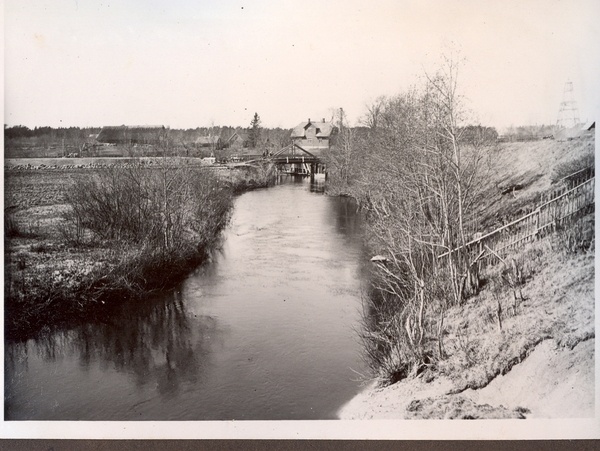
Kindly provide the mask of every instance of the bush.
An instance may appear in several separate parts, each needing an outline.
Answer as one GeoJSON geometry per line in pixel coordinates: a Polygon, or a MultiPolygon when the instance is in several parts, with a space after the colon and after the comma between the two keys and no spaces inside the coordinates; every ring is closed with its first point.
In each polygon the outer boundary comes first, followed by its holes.
{"type": "MultiPolygon", "coordinates": [[[[371,277],[371,286],[364,302],[367,308],[363,315],[363,327],[360,335],[367,362],[372,370],[384,384],[392,384],[407,377],[431,370],[444,355],[442,336],[444,315],[451,295],[446,277],[436,277],[429,275],[419,281],[401,261],[397,259],[378,264],[371,277]]],[[[428,254],[425,252],[418,257],[413,253],[414,258],[422,263],[428,260],[428,254]]]]}
{"type": "MultiPolygon", "coordinates": [[[[110,314],[113,308],[124,301],[145,299],[149,292],[172,288],[207,258],[209,252],[218,245],[221,231],[228,223],[235,193],[240,187],[248,186],[247,180],[251,177],[258,181],[253,187],[264,186],[271,180],[272,168],[266,167],[236,176],[235,180],[223,181],[207,169],[177,165],[176,161],[164,159],[160,164],[149,167],[139,164],[85,171],[69,185],[64,197],[68,205],[55,232],[30,245],[25,253],[8,252],[5,258],[5,335],[11,339],[26,339],[42,331],[75,324],[100,314],[110,314]]],[[[39,223],[15,219],[11,209],[4,212],[7,236],[40,236],[39,223]]]]}
{"type": "Polygon", "coordinates": [[[218,180],[208,172],[166,165],[160,168],[149,168],[138,165],[131,167],[118,167],[102,169],[96,172],[94,177],[78,179],[66,197],[73,210],[66,219],[92,231],[97,237],[105,240],[124,241],[134,243],[153,243],[155,247],[170,249],[175,248],[185,242],[187,235],[192,229],[198,233],[207,231],[198,229],[198,224],[204,222],[210,223],[214,214],[221,212],[212,211],[217,204],[224,203],[226,208],[230,207],[231,196],[223,191],[218,180]]]}
{"type": "Polygon", "coordinates": [[[65,216],[67,235],[71,244],[82,244],[83,238],[100,241],[117,250],[119,256],[110,285],[132,291],[159,288],[169,284],[189,270],[189,266],[198,264],[205,255],[206,248],[217,240],[220,232],[227,223],[232,205],[232,192],[209,172],[198,169],[174,166],[166,163],[159,167],[150,168],[139,165],[128,167],[115,167],[98,170],[93,176],[78,179],[67,195],[67,199],[72,208],[65,216]]]}

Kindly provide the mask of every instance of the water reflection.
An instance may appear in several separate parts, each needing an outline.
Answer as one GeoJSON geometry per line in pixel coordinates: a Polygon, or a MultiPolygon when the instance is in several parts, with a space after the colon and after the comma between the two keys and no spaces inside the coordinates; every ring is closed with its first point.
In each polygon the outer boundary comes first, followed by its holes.
{"type": "MultiPolygon", "coordinates": [[[[362,226],[362,217],[358,210],[356,202],[350,197],[336,197],[331,199],[330,206],[326,211],[329,220],[334,222],[338,233],[347,239],[354,240],[360,237],[362,226]]],[[[279,176],[276,183],[279,184],[297,184],[308,185],[310,193],[325,193],[326,183],[325,175],[321,174],[312,178],[304,176],[288,175],[279,176]]]]}
{"type": "Polygon", "coordinates": [[[314,193],[325,193],[326,181],[324,174],[318,174],[312,178],[308,176],[304,176],[289,174],[286,174],[277,176],[276,185],[287,184],[301,185],[308,184],[309,192],[314,193]]]}
{"type": "Polygon", "coordinates": [[[324,193],[325,191],[325,187],[326,185],[324,176],[318,177],[320,176],[316,176],[315,178],[310,180],[310,192],[319,193],[324,193]]]}
{"type": "Polygon", "coordinates": [[[349,197],[342,197],[333,202],[331,206],[332,214],[335,219],[336,229],[339,234],[347,239],[355,240],[359,237],[362,226],[362,217],[358,212],[358,208],[355,201],[349,197]]]}
{"type": "MultiPolygon", "coordinates": [[[[213,346],[218,333],[216,319],[211,317],[187,315],[184,301],[178,291],[168,295],[138,303],[128,303],[100,324],[86,324],[72,330],[58,332],[24,343],[15,343],[6,348],[5,362],[7,375],[18,375],[26,372],[30,353],[44,362],[55,362],[64,359],[74,359],[82,370],[86,371],[97,364],[103,369],[126,374],[137,387],[154,386],[161,396],[170,398],[178,394],[185,383],[196,384],[202,376],[203,369],[210,364],[211,356],[209,341],[211,336],[213,346]]],[[[7,380],[6,401],[11,401],[11,381],[7,380]]]]}

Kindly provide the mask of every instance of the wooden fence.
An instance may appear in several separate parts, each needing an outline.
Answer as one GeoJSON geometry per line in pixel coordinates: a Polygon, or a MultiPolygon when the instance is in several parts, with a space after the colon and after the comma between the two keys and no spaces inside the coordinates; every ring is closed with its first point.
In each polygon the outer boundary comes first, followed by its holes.
{"type": "Polygon", "coordinates": [[[557,184],[561,183],[565,185],[570,188],[573,188],[581,184],[595,176],[595,166],[590,166],[567,176],[559,180],[557,184]]]}
{"type": "MultiPolygon", "coordinates": [[[[533,211],[522,217],[491,232],[481,236],[469,242],[464,246],[467,250],[466,255],[469,261],[478,260],[482,262],[493,260],[498,256],[502,256],[516,248],[552,233],[558,227],[565,225],[569,222],[592,211],[594,207],[594,196],[595,178],[592,173],[590,178],[574,187],[567,186],[559,190],[555,190],[542,198],[542,203],[533,211]]],[[[439,260],[464,247],[462,247],[438,256],[439,260]]]]}

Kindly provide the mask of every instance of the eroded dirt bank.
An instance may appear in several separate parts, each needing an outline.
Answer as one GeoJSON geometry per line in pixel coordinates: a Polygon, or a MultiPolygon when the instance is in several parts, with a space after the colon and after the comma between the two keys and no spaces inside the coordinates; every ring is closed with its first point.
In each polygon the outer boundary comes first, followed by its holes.
{"type": "Polygon", "coordinates": [[[497,377],[488,386],[477,390],[469,389],[459,394],[451,394],[453,385],[449,378],[439,378],[429,384],[418,378],[401,382],[385,388],[377,388],[374,383],[339,411],[340,419],[391,419],[436,418],[442,419],[459,418],[577,418],[594,417],[594,340],[590,339],[580,343],[571,350],[558,348],[553,340],[543,341],[522,363],[515,366],[506,375],[497,377]]]}

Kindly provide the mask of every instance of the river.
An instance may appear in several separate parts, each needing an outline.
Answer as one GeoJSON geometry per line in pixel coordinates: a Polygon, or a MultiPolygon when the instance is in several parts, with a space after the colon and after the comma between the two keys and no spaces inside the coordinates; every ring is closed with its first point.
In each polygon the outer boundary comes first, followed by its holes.
{"type": "Polygon", "coordinates": [[[349,199],[328,197],[322,193],[323,179],[311,184],[310,180],[285,175],[274,188],[248,192],[237,198],[230,226],[225,231],[222,249],[174,290],[138,303],[127,303],[109,319],[91,321],[84,326],[5,347],[5,420],[265,420],[334,419],[338,409],[361,390],[361,374],[366,374],[357,332],[361,316],[361,286],[366,278],[364,263],[366,259],[361,242],[361,219],[349,199]]]}

